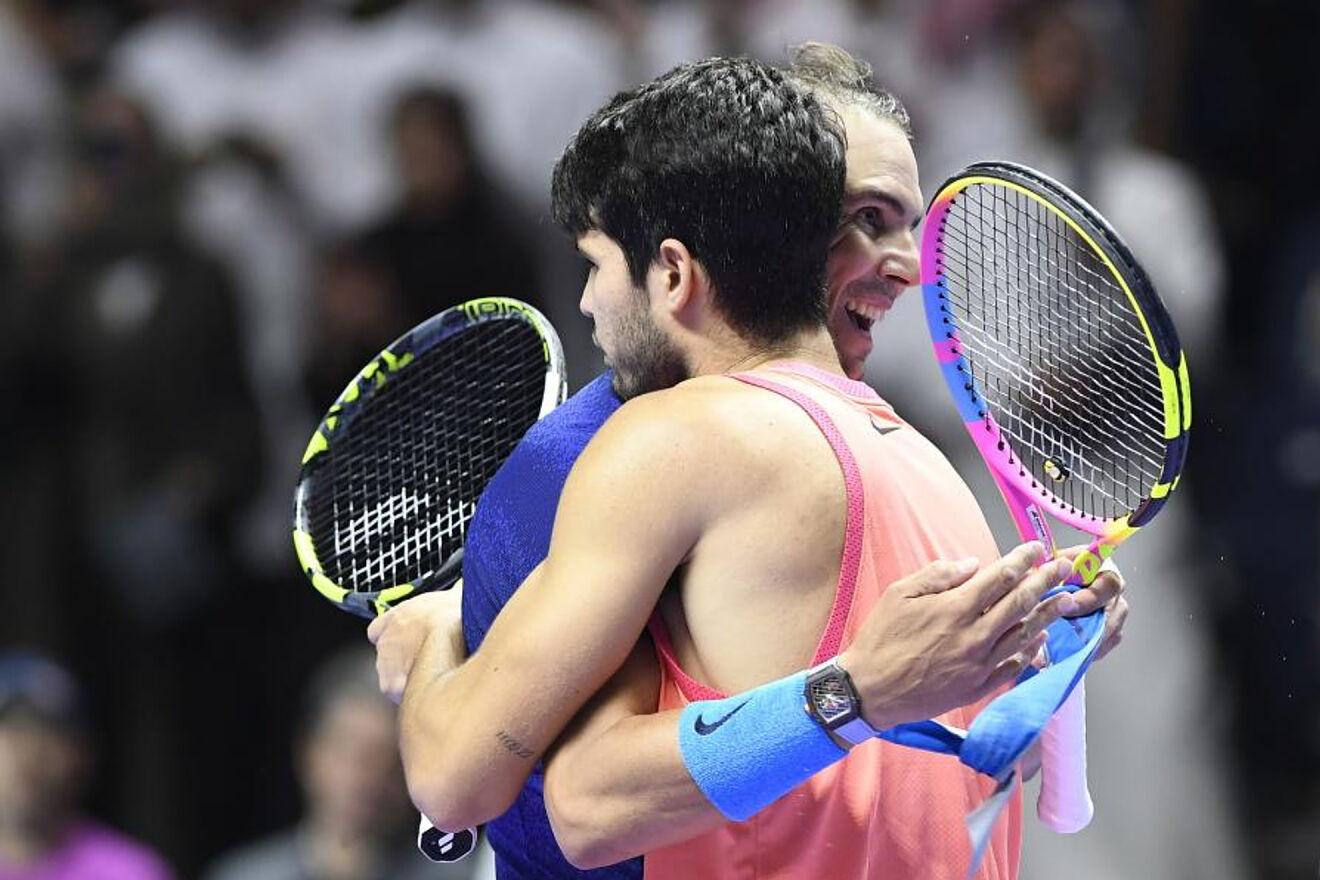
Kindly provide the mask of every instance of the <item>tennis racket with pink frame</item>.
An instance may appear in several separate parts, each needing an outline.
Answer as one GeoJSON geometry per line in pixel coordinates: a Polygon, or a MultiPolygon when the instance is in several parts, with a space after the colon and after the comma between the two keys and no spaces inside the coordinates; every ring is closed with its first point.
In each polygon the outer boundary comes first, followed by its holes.
{"type": "MultiPolygon", "coordinates": [[[[922,282],[928,325],[943,375],[969,433],[995,479],[1024,540],[1041,540],[1051,552],[1056,548],[1047,517],[1093,536],[1067,586],[1073,589],[1090,583],[1117,546],[1151,521],[1177,486],[1186,454],[1191,415],[1188,372],[1173,324],[1148,278],[1120,237],[1094,209],[1064,186],[1028,168],[1003,162],[974,164],[941,185],[927,212],[922,239],[922,282]]],[[[1042,784],[1037,813],[1050,828],[1070,833],[1087,825],[1093,812],[1086,780],[1084,693],[1080,682],[1042,734],[1042,784]]]]}

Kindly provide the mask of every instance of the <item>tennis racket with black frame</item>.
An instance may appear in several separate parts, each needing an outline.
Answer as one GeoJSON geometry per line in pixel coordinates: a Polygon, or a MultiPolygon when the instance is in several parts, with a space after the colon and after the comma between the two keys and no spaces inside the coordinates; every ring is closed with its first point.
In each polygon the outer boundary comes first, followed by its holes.
{"type": "MultiPolygon", "coordinates": [[[[376,356],[349,384],[322,418],[306,449],[295,494],[293,540],[300,565],[316,590],[340,609],[370,619],[418,593],[451,588],[459,579],[466,530],[482,491],[530,426],[565,399],[566,379],[562,347],[550,322],[533,307],[514,299],[494,297],[471,300],[436,315],[406,333],[376,356]]],[[[418,847],[433,861],[458,861],[475,848],[475,829],[441,832],[423,818],[418,847]]]]}
{"type": "MultiPolygon", "coordinates": [[[[1041,540],[1053,556],[1055,544],[1047,516],[1093,537],[1067,584],[1073,588],[1091,583],[1117,546],[1150,522],[1168,500],[1182,473],[1192,419],[1187,363],[1168,312],[1130,250],[1097,211],[1064,186],[1029,168],[1002,161],[971,165],[941,185],[925,214],[920,270],[928,325],[944,378],[973,441],[991,471],[1023,540],[1041,540]]],[[[1084,827],[1094,813],[1086,783],[1084,693],[1080,682],[1042,734],[1042,784],[1037,814],[1053,829],[1070,833],[1084,827]]]]}

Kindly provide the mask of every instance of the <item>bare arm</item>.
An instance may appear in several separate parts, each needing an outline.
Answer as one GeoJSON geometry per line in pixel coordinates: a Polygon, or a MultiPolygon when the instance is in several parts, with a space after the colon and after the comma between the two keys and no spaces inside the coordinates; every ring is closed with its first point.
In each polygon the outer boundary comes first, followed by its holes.
{"type": "MultiPolygon", "coordinates": [[[[589,445],[566,483],[547,560],[528,578],[496,619],[480,650],[455,670],[444,639],[427,638],[411,668],[401,702],[400,739],[409,788],[415,803],[440,827],[462,827],[488,821],[510,805],[540,755],[587,700],[629,656],[669,575],[685,557],[701,530],[704,494],[690,489],[690,481],[702,479],[689,446],[702,438],[665,418],[663,401],[640,399],[621,409],[589,445]]],[[[387,622],[377,647],[389,636],[387,622]]]]}
{"type": "Polygon", "coordinates": [[[680,711],[656,712],[660,667],[649,638],[642,639],[624,665],[579,714],[546,758],[546,806],[557,841],[570,862],[582,869],[615,863],[660,846],[686,839],[726,821],[693,782],[679,751],[677,726],[680,711]]]}
{"type": "MultiPolygon", "coordinates": [[[[849,651],[849,668],[853,671],[868,715],[878,727],[922,719],[977,700],[1011,680],[1037,654],[1043,630],[1060,615],[1062,600],[1038,601],[1060,576],[1053,567],[1030,568],[1040,545],[1027,545],[976,571],[939,561],[892,585],[871,612],[849,651]]],[[[679,751],[679,710],[658,713],[658,665],[648,640],[634,649],[623,667],[585,708],[547,758],[546,804],[557,839],[571,863],[581,868],[604,865],[687,839],[729,821],[709,802],[693,781],[679,751]]]]}

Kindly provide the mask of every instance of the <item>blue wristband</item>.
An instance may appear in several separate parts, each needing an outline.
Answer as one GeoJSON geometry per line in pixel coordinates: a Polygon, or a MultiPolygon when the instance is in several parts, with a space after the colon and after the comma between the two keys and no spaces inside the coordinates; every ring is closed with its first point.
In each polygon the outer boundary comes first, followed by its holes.
{"type": "Polygon", "coordinates": [[[805,710],[806,670],[743,693],[723,699],[690,703],[680,715],[679,744],[684,764],[704,796],[729,819],[743,822],[818,772],[836,762],[847,754],[805,710]]]}

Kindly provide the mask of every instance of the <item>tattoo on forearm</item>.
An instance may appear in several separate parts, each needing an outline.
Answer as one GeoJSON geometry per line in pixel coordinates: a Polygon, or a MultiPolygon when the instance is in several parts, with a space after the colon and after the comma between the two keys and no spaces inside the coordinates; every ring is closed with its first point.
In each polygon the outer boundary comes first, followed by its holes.
{"type": "Polygon", "coordinates": [[[526,747],[518,740],[506,732],[502,730],[498,732],[496,737],[504,748],[513,755],[524,760],[534,755],[534,751],[530,748],[526,747]]]}

